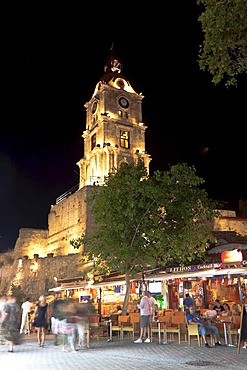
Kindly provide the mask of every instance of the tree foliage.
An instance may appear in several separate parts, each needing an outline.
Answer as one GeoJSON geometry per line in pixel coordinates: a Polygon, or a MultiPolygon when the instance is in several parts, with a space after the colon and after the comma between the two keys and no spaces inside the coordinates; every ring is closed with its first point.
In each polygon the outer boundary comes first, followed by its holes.
{"type": "Polygon", "coordinates": [[[85,258],[94,259],[97,270],[104,268],[108,272],[114,271],[125,274],[127,287],[131,278],[138,272],[144,274],[145,270],[157,267],[177,264],[182,265],[205,258],[205,252],[212,235],[208,222],[212,221],[215,215],[213,202],[209,200],[205,191],[199,188],[205,181],[195,175],[195,169],[184,164],[175,165],[167,172],[156,171],[153,176],[148,176],[142,160],[136,165],[122,164],[117,173],[110,173],[105,186],[101,187],[94,187],[92,194],[87,201],[91,206],[95,222],[95,226],[90,234],[85,235],[79,240],[74,240],[70,243],[77,248],[83,243],[86,251],[85,258]]]}
{"type": "Polygon", "coordinates": [[[247,73],[247,2],[242,0],[197,0],[198,5],[202,5],[205,10],[201,14],[198,19],[202,26],[202,30],[204,34],[204,40],[199,52],[199,65],[201,70],[209,71],[212,76],[212,82],[216,85],[223,81],[226,87],[236,85],[239,75],[247,73]]]}

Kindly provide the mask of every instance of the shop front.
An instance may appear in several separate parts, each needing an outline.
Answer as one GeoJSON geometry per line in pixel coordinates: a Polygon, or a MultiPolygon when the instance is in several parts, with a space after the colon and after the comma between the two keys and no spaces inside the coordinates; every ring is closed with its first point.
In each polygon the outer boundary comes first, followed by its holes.
{"type": "MultiPolygon", "coordinates": [[[[104,317],[117,312],[119,306],[123,307],[126,290],[125,280],[121,279],[122,280],[103,281],[99,283],[89,282],[80,280],[68,282],[67,280],[64,281],[60,280],[60,286],[50,289],[50,292],[53,292],[57,294],[63,299],[71,298],[74,299],[80,303],[86,303],[91,302],[98,313],[104,317]]],[[[140,294],[139,283],[133,280],[131,283],[131,288],[128,307],[128,312],[137,312],[137,304],[140,294]]]]}
{"type": "Polygon", "coordinates": [[[230,306],[234,303],[241,305],[247,303],[247,261],[242,261],[241,265],[224,268],[223,262],[182,267],[172,267],[165,270],[154,276],[146,276],[148,280],[163,282],[167,288],[168,303],[165,308],[168,308],[176,310],[183,310],[183,300],[188,292],[193,299],[197,308],[207,308],[209,303],[214,301],[219,298],[221,302],[228,302],[230,306]]]}

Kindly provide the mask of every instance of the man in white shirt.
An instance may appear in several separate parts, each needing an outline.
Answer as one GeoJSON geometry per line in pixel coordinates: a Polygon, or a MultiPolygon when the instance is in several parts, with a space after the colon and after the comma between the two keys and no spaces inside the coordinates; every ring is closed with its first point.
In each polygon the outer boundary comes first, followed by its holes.
{"type": "Polygon", "coordinates": [[[141,343],[144,341],[145,343],[149,343],[151,342],[150,335],[151,332],[150,327],[151,304],[148,291],[144,291],[139,305],[136,306],[140,309],[140,338],[133,342],[136,343],[141,343]],[[146,337],[146,332],[148,336],[146,337]]]}
{"type": "Polygon", "coordinates": [[[28,314],[30,314],[33,303],[31,302],[29,297],[27,297],[25,302],[23,302],[21,306],[22,314],[20,330],[20,334],[25,333],[25,334],[29,333],[30,327],[29,329],[28,320],[28,314]]]}

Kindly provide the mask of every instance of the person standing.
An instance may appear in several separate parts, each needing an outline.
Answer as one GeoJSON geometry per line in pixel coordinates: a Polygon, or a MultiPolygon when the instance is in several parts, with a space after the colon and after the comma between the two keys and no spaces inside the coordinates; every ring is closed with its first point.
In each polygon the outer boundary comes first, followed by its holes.
{"type": "Polygon", "coordinates": [[[156,314],[156,308],[157,304],[156,299],[152,296],[150,292],[148,292],[148,296],[151,304],[151,321],[153,321],[156,314]]]}
{"type": "Polygon", "coordinates": [[[51,306],[51,330],[54,335],[54,345],[57,346],[58,344],[59,327],[60,319],[59,320],[60,315],[59,308],[59,304],[61,300],[58,294],[56,294],[54,298],[54,300],[51,306]]]}
{"type": "Polygon", "coordinates": [[[20,330],[20,334],[25,333],[25,334],[30,333],[29,317],[33,304],[34,303],[30,302],[30,297],[27,297],[25,302],[22,303],[21,308],[22,315],[21,322],[20,330]]]}
{"type": "Polygon", "coordinates": [[[151,341],[150,337],[151,331],[150,325],[151,305],[151,304],[148,291],[144,291],[143,296],[140,302],[137,306],[140,310],[140,336],[136,341],[135,339],[134,343],[142,343],[143,341],[146,343],[150,343],[151,341]],[[146,335],[147,333],[147,337],[146,339],[146,335]]]}
{"type": "Polygon", "coordinates": [[[39,347],[44,347],[45,337],[45,329],[48,322],[47,311],[48,305],[46,301],[46,297],[44,296],[39,296],[39,301],[35,308],[35,317],[33,325],[37,328],[37,335],[38,343],[39,347]]]}
{"type": "Polygon", "coordinates": [[[194,307],[194,300],[190,297],[189,293],[186,293],[186,295],[183,301],[184,310],[186,313],[186,315],[190,313],[189,312],[190,307],[194,307]]]}

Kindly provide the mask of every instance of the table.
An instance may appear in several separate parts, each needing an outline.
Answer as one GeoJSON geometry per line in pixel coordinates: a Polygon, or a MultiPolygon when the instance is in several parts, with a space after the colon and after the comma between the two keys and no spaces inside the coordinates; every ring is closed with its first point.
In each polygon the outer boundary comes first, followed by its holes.
{"type": "Polygon", "coordinates": [[[161,344],[159,345],[164,344],[168,344],[167,340],[166,342],[162,342],[161,339],[161,323],[158,319],[156,322],[158,327],[158,344],[161,344]]]}
{"type": "Polygon", "coordinates": [[[231,347],[236,347],[235,345],[231,344],[228,343],[227,332],[227,326],[226,328],[227,321],[225,320],[220,320],[221,323],[223,323],[224,333],[225,345],[231,347]]]}

